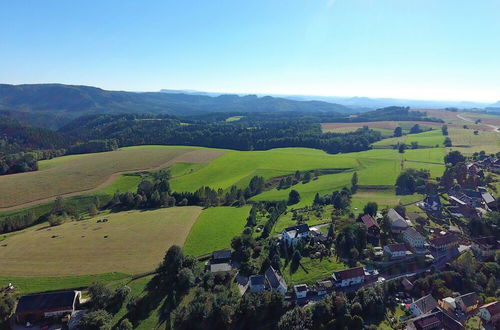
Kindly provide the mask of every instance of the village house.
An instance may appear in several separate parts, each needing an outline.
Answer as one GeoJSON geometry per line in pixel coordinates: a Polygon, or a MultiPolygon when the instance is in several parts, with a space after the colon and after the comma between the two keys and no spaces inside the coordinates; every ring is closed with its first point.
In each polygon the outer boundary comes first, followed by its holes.
{"type": "Polygon", "coordinates": [[[305,284],[294,285],[294,291],[297,299],[307,298],[308,289],[308,286],[305,284]]]}
{"type": "Polygon", "coordinates": [[[265,289],[265,276],[263,275],[251,275],[249,278],[249,288],[250,292],[263,292],[265,289]]]}
{"type": "Polygon", "coordinates": [[[432,212],[437,212],[441,211],[442,207],[442,205],[440,199],[438,195],[427,195],[425,199],[421,202],[417,203],[417,207],[418,206],[425,211],[432,212]]]}
{"type": "Polygon", "coordinates": [[[460,213],[461,213],[466,216],[475,215],[476,213],[475,207],[473,206],[469,200],[462,196],[462,198],[456,196],[452,196],[450,195],[448,199],[451,205],[456,207],[460,213]]]}
{"type": "Polygon", "coordinates": [[[378,237],[380,233],[380,228],[376,221],[371,215],[367,214],[366,214],[361,217],[361,221],[362,221],[366,229],[368,235],[376,237],[378,237]]]}
{"type": "Polygon", "coordinates": [[[414,316],[418,316],[430,313],[436,309],[438,305],[437,302],[432,295],[429,294],[413,302],[410,306],[410,310],[411,312],[414,316]]]}
{"type": "Polygon", "coordinates": [[[391,231],[394,233],[401,233],[405,230],[410,227],[410,225],[409,221],[405,220],[397,211],[393,209],[389,209],[387,216],[389,218],[391,225],[391,231]]]}
{"type": "Polygon", "coordinates": [[[334,283],[332,280],[329,279],[325,280],[317,281],[316,288],[319,296],[320,295],[321,296],[333,291],[334,287],[334,283]]]}
{"type": "Polygon", "coordinates": [[[284,229],[282,233],[282,240],[288,244],[289,245],[294,245],[301,240],[305,238],[308,238],[310,234],[310,230],[308,225],[306,224],[299,224],[301,225],[292,226],[284,229]]]}
{"type": "Polygon", "coordinates": [[[406,248],[405,244],[401,243],[397,243],[399,244],[391,244],[384,246],[384,252],[391,260],[406,257],[408,253],[411,255],[411,252],[406,248]]]}
{"type": "Polygon", "coordinates": [[[439,299],[438,304],[443,310],[454,313],[453,312],[457,309],[457,306],[456,299],[452,297],[447,297],[440,300],[439,299]]]}
{"type": "Polygon", "coordinates": [[[338,271],[333,273],[332,277],[338,287],[346,287],[350,286],[364,283],[365,279],[365,272],[363,267],[357,267],[338,271]]]}
{"type": "Polygon", "coordinates": [[[500,328],[500,301],[496,301],[481,306],[479,309],[479,315],[483,321],[487,324],[491,325],[492,327],[497,329],[500,328]]]}
{"type": "Polygon", "coordinates": [[[80,305],[81,291],[61,291],[59,292],[53,292],[33,294],[27,295],[20,298],[15,311],[15,319],[18,323],[23,324],[40,322],[45,319],[58,318],[73,314],[80,305]]]}
{"type": "Polygon", "coordinates": [[[413,228],[409,228],[404,231],[403,232],[403,239],[409,246],[415,250],[420,250],[424,248],[426,241],[425,237],[424,237],[414,229],[413,228]]]}
{"type": "Polygon", "coordinates": [[[479,296],[474,292],[470,292],[472,293],[465,294],[455,298],[456,304],[457,302],[457,307],[461,309],[464,313],[469,314],[476,310],[478,308],[479,302],[479,296]]]}
{"type": "Polygon", "coordinates": [[[436,251],[445,251],[454,248],[458,245],[458,240],[455,234],[451,233],[445,233],[447,234],[437,236],[429,240],[430,247],[436,251]]]}
{"type": "Polygon", "coordinates": [[[210,272],[214,273],[219,272],[226,272],[231,271],[232,268],[231,263],[231,258],[232,254],[230,250],[225,249],[223,250],[214,251],[211,256],[209,268],[210,268],[210,272]]]}
{"type": "Polygon", "coordinates": [[[275,290],[279,292],[283,295],[285,295],[288,289],[287,285],[284,279],[276,272],[272,266],[270,266],[265,273],[265,275],[266,283],[269,289],[273,291],[275,290]]]}
{"type": "Polygon", "coordinates": [[[409,330],[440,330],[444,328],[442,323],[441,321],[435,313],[431,314],[429,314],[423,315],[413,319],[409,320],[406,325],[406,329],[409,330]]]}

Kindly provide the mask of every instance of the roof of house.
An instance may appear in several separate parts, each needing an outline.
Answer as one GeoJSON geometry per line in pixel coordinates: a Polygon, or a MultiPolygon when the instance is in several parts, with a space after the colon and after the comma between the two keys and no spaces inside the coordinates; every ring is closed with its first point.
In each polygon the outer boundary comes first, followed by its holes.
{"type": "Polygon", "coordinates": [[[391,222],[391,226],[393,227],[402,228],[408,228],[409,226],[405,219],[396,211],[394,209],[390,209],[387,214],[391,222]]]}
{"type": "Polygon", "coordinates": [[[79,291],[61,291],[57,292],[41,293],[22,296],[19,301],[16,309],[16,313],[29,312],[52,311],[71,309],[73,308],[75,301],[80,293],[79,291]]]}
{"type": "Polygon", "coordinates": [[[412,303],[424,314],[426,314],[430,312],[437,307],[437,302],[433,297],[433,296],[429,294],[429,295],[423,297],[419,299],[412,303]]]}
{"type": "Polygon", "coordinates": [[[322,289],[329,289],[333,288],[334,283],[330,280],[324,280],[320,281],[317,281],[317,286],[322,289]]]}
{"type": "Polygon", "coordinates": [[[295,291],[300,292],[306,291],[308,290],[308,286],[305,284],[298,284],[300,285],[295,285],[294,288],[295,291]]]}
{"type": "Polygon", "coordinates": [[[286,288],[287,288],[286,282],[284,280],[274,269],[271,265],[266,271],[265,273],[265,277],[272,289],[277,289],[280,285],[286,288]]]}
{"type": "Polygon", "coordinates": [[[264,285],[265,281],[265,276],[263,275],[251,275],[249,279],[250,283],[250,285],[254,286],[257,285],[264,285]]]}
{"type": "Polygon", "coordinates": [[[478,295],[474,292],[472,292],[460,296],[457,298],[461,299],[461,300],[466,307],[470,307],[475,305],[478,303],[479,299],[478,295]]]}
{"type": "Polygon", "coordinates": [[[425,238],[419,233],[414,229],[412,228],[407,228],[403,233],[403,235],[410,238],[414,240],[425,240],[425,238]]]}
{"type": "Polygon", "coordinates": [[[339,271],[335,272],[334,275],[335,279],[340,281],[345,280],[346,280],[357,277],[361,277],[365,275],[363,267],[354,267],[356,268],[352,268],[339,271]]]}
{"type": "Polygon", "coordinates": [[[232,267],[231,264],[227,263],[214,263],[210,264],[210,270],[212,273],[219,272],[226,272],[231,271],[232,267]]]}
{"type": "Polygon", "coordinates": [[[401,243],[397,243],[399,244],[391,244],[384,246],[388,248],[390,252],[394,252],[407,251],[405,244],[401,243]]]}
{"type": "Polygon", "coordinates": [[[362,216],[361,219],[367,229],[373,227],[379,228],[377,227],[379,227],[377,223],[370,214],[366,214],[362,216]]]}
{"type": "Polygon", "coordinates": [[[491,316],[495,315],[500,314],[500,301],[495,301],[481,306],[480,309],[487,309],[491,316]]]}
{"type": "Polygon", "coordinates": [[[221,259],[230,259],[231,257],[231,251],[227,249],[224,249],[222,250],[213,251],[212,254],[212,259],[216,259],[214,260],[221,259]]]}
{"type": "Polygon", "coordinates": [[[424,202],[431,205],[435,203],[435,204],[440,205],[441,205],[441,203],[440,199],[438,195],[428,195],[424,200],[424,202]]]}
{"type": "Polygon", "coordinates": [[[488,192],[484,192],[481,194],[483,199],[485,203],[489,204],[495,202],[495,200],[493,196],[488,192]]]}
{"type": "Polygon", "coordinates": [[[292,226],[284,229],[285,233],[286,231],[290,237],[294,238],[298,236],[300,234],[306,233],[310,231],[309,226],[306,224],[299,224],[301,225],[292,226]]]}
{"type": "Polygon", "coordinates": [[[438,236],[430,240],[430,244],[434,246],[448,245],[457,241],[457,237],[452,233],[447,233],[444,235],[438,236]]]}
{"type": "Polygon", "coordinates": [[[414,320],[413,323],[416,329],[420,330],[422,329],[426,329],[431,326],[435,326],[441,323],[440,319],[434,314],[429,314],[420,317],[414,320]]]}

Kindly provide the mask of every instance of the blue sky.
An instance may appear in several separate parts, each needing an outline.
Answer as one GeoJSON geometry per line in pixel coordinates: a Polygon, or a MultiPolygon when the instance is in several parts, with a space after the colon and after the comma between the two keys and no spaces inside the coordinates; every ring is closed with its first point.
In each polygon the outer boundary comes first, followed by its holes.
{"type": "Polygon", "coordinates": [[[120,0],[80,1],[0,0],[0,82],[14,84],[52,82],[90,85],[116,90],[155,91],[161,89],[191,89],[221,92],[387,97],[426,99],[493,101],[500,100],[500,0],[246,0],[198,0],[158,1],[120,0]]]}

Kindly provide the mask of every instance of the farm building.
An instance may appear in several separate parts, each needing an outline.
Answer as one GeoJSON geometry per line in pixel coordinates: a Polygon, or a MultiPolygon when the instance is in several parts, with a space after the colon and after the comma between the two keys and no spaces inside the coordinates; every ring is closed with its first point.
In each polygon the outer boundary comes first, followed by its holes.
{"type": "Polygon", "coordinates": [[[378,236],[380,233],[380,228],[376,221],[373,217],[368,214],[366,214],[361,217],[361,220],[365,226],[368,235],[374,236],[378,236]]]}
{"type": "Polygon", "coordinates": [[[410,225],[407,220],[404,219],[396,210],[392,209],[390,209],[387,214],[388,219],[389,218],[391,225],[391,231],[394,233],[401,233],[405,230],[410,227],[410,225]]]}
{"type": "Polygon", "coordinates": [[[54,292],[34,294],[23,296],[20,298],[15,312],[15,320],[19,323],[23,324],[30,323],[36,323],[48,318],[59,318],[69,314],[73,314],[80,304],[81,291],[62,291],[60,292],[54,292]]]}
{"type": "Polygon", "coordinates": [[[231,258],[232,254],[230,250],[225,249],[223,250],[213,251],[212,256],[210,262],[210,270],[212,273],[219,272],[226,272],[231,270],[232,269],[231,262],[231,258]]]}

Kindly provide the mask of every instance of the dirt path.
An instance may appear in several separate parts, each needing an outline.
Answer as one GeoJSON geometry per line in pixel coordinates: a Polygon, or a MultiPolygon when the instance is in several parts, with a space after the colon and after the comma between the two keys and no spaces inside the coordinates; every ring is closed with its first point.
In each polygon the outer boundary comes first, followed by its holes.
{"type": "MultiPolygon", "coordinates": [[[[500,132],[500,128],[497,126],[489,124],[485,124],[481,122],[481,123],[478,124],[484,126],[491,128],[491,129],[496,132],[500,132]]],[[[458,118],[467,122],[470,122],[475,124],[475,120],[470,119],[457,114],[457,116],[458,118]]]]}
{"type": "Polygon", "coordinates": [[[139,169],[116,172],[110,175],[106,180],[95,187],[90,189],[77,191],[43,198],[12,206],[6,207],[0,207],[0,212],[7,211],[11,211],[33,206],[44,203],[53,201],[56,197],[60,196],[64,198],[76,196],[96,192],[106,187],[114,182],[120,175],[144,171],[153,171],[165,168],[175,163],[183,162],[190,163],[207,163],[224,154],[225,151],[201,149],[197,150],[194,150],[180,155],[158,166],[143,169],[139,169]]]}

